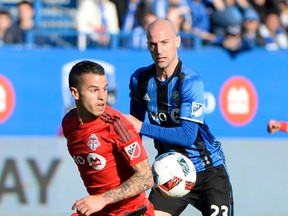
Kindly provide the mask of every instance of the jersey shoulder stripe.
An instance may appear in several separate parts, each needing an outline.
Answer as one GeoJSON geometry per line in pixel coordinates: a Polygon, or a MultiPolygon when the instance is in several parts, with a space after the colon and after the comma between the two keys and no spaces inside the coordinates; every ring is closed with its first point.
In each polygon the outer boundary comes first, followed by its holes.
{"type": "Polygon", "coordinates": [[[111,124],[113,128],[123,143],[127,143],[131,141],[133,137],[130,133],[128,129],[124,123],[123,122],[119,115],[117,115],[117,112],[113,113],[110,113],[106,112],[99,118],[106,123],[107,123],[111,124]]]}
{"type": "Polygon", "coordinates": [[[132,137],[129,131],[123,122],[119,117],[114,123],[113,125],[114,129],[118,134],[122,140],[124,142],[122,143],[127,143],[131,141],[132,139],[132,137]]]}

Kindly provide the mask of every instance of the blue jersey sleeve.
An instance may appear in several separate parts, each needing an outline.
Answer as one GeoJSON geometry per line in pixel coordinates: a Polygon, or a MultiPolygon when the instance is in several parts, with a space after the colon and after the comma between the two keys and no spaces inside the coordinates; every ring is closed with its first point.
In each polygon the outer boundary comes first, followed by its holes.
{"type": "Polygon", "coordinates": [[[183,120],[186,120],[204,124],[204,85],[202,79],[198,76],[186,76],[182,83],[181,92],[182,98],[181,96],[180,114],[179,118],[183,120]]]}
{"type": "Polygon", "coordinates": [[[146,110],[144,105],[136,101],[135,99],[131,98],[130,101],[130,114],[137,118],[138,119],[143,122],[145,120],[146,110]]]}
{"type": "Polygon", "coordinates": [[[141,121],[144,121],[145,119],[146,109],[143,103],[140,102],[141,100],[140,94],[138,88],[138,79],[139,71],[141,70],[137,70],[130,78],[130,80],[129,87],[130,91],[129,95],[130,99],[130,114],[132,115],[141,121]]]}
{"type": "Polygon", "coordinates": [[[181,120],[181,126],[177,127],[165,128],[167,127],[162,127],[143,122],[142,127],[140,133],[141,134],[160,141],[168,143],[173,143],[173,145],[178,145],[183,147],[187,147],[192,145],[194,143],[197,136],[198,130],[198,124],[194,122],[189,121],[181,120]]]}

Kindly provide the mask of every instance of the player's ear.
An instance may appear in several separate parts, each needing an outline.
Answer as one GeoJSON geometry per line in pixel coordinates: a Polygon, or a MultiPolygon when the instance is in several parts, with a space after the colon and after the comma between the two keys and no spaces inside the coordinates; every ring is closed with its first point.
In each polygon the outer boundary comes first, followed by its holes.
{"type": "Polygon", "coordinates": [[[175,44],[177,49],[179,47],[181,43],[181,39],[180,35],[177,35],[175,39],[175,44]]]}
{"type": "Polygon", "coordinates": [[[79,95],[78,90],[74,87],[70,87],[70,91],[72,96],[75,100],[79,99],[79,95]]]}

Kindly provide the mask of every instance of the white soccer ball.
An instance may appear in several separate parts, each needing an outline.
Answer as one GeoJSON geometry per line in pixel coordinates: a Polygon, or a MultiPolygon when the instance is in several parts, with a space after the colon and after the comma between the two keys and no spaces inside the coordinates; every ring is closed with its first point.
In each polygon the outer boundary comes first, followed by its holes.
{"type": "Polygon", "coordinates": [[[152,165],[152,169],[154,181],[153,189],[157,192],[162,196],[168,198],[177,198],[182,197],[190,192],[195,185],[196,181],[196,171],[194,166],[192,162],[189,158],[182,154],[175,152],[167,152],[157,157],[152,165]]]}

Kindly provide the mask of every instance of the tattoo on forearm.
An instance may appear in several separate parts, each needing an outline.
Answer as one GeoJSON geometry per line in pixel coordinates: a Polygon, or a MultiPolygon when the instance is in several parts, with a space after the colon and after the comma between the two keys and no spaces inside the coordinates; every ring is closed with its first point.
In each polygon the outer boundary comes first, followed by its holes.
{"type": "Polygon", "coordinates": [[[103,195],[109,203],[114,203],[122,200],[128,198],[132,197],[141,193],[151,188],[151,187],[153,183],[153,179],[150,167],[147,159],[144,161],[139,163],[133,167],[135,172],[133,176],[124,182],[119,186],[118,187],[103,194],[103,195]]]}

